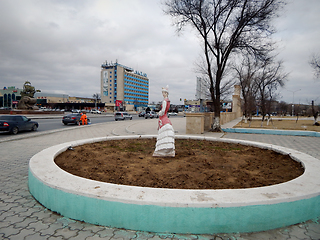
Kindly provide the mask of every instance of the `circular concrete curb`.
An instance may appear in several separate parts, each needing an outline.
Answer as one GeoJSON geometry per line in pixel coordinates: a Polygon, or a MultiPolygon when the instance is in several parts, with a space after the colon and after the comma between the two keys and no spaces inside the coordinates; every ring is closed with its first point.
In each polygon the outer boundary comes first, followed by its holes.
{"type": "Polygon", "coordinates": [[[289,130],[283,130],[269,129],[265,129],[245,128],[223,128],[221,129],[225,132],[234,133],[240,133],[257,134],[261,134],[278,135],[297,136],[317,137],[320,137],[320,132],[310,131],[289,130]]]}
{"type": "Polygon", "coordinates": [[[138,187],[112,184],[95,181],[75,176],[60,169],[54,162],[55,156],[64,151],[70,146],[75,146],[99,141],[141,138],[156,138],[152,135],[146,136],[124,136],[96,138],[70,142],[54,146],[46,149],[33,156],[29,163],[29,176],[28,183],[31,194],[45,207],[66,217],[99,225],[143,231],[158,232],[204,234],[263,231],[287,226],[320,217],[320,184],[318,180],[320,169],[319,160],[308,155],[291,149],[268,144],[238,140],[191,136],[176,136],[176,139],[189,139],[215,141],[244,144],[272,150],[285,154],[290,154],[294,160],[301,161],[305,169],[304,174],[299,177],[288,182],[266,187],[242,189],[200,190],[166,189],[138,187]]]}

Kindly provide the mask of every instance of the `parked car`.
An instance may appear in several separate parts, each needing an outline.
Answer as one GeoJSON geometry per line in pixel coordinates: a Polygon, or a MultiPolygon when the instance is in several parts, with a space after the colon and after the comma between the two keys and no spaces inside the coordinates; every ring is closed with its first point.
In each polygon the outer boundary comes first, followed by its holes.
{"type": "Polygon", "coordinates": [[[11,110],[11,107],[0,107],[0,110],[11,110]]]}
{"type": "Polygon", "coordinates": [[[37,130],[39,126],[38,122],[33,121],[30,119],[24,116],[18,115],[13,116],[11,115],[3,115],[1,116],[0,117],[0,131],[7,132],[9,132],[13,134],[16,134],[21,131],[25,131],[27,130],[32,131],[36,131],[37,130]]]}
{"type": "Polygon", "coordinates": [[[146,113],[145,111],[141,111],[138,115],[140,117],[144,117],[146,113]]]}
{"type": "Polygon", "coordinates": [[[157,113],[153,111],[149,111],[151,112],[147,112],[145,115],[145,119],[149,118],[153,119],[151,118],[158,118],[159,117],[157,113]]]}
{"type": "Polygon", "coordinates": [[[169,112],[168,114],[168,118],[170,116],[177,116],[177,113],[175,112],[169,112]]]}
{"type": "Polygon", "coordinates": [[[128,119],[132,120],[132,116],[126,112],[116,112],[115,115],[115,121],[121,120],[125,120],[128,119]]]}
{"type": "Polygon", "coordinates": [[[96,109],[92,109],[91,112],[93,114],[101,114],[101,111],[96,109]]]}
{"type": "MultiPolygon", "coordinates": [[[[62,122],[64,125],[73,124],[79,125],[80,124],[81,126],[82,122],[81,120],[80,122],[81,114],[82,113],[73,113],[63,116],[62,121],[62,122]]],[[[90,120],[88,117],[87,120],[88,124],[90,121],[90,120]]]]}

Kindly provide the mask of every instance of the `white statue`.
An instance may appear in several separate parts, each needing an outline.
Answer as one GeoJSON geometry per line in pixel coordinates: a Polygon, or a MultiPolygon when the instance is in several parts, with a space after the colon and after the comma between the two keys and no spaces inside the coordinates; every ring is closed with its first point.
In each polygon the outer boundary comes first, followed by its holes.
{"type": "Polygon", "coordinates": [[[167,113],[170,107],[170,101],[168,97],[169,93],[168,90],[168,86],[165,87],[167,88],[162,88],[162,94],[164,98],[160,112],[159,110],[158,132],[156,147],[155,152],[154,150],[153,156],[158,157],[174,157],[175,155],[174,134],[174,130],[171,122],[168,118],[167,113]]]}

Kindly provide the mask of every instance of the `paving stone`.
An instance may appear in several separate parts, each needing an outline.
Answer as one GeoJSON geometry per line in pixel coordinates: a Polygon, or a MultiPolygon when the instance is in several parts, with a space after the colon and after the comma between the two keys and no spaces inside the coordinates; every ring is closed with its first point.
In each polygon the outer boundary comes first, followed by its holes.
{"type": "Polygon", "coordinates": [[[138,232],[140,231],[136,232],[137,239],[147,239],[152,238],[156,235],[154,233],[144,232],[138,232]]]}
{"type": "Polygon", "coordinates": [[[78,235],[79,231],[71,230],[68,228],[63,228],[61,229],[57,229],[55,232],[54,236],[61,236],[66,239],[68,239],[72,237],[74,237],[78,235]]]}
{"type": "Polygon", "coordinates": [[[69,238],[69,240],[73,240],[86,239],[86,238],[94,236],[95,234],[90,231],[79,231],[77,235],[74,237],[69,238]]]}
{"type": "Polygon", "coordinates": [[[75,223],[76,221],[69,218],[63,217],[59,217],[61,218],[57,218],[56,222],[60,224],[65,228],[69,226],[69,224],[75,223]]]}
{"type": "Polygon", "coordinates": [[[320,234],[320,224],[315,222],[312,222],[308,224],[307,229],[310,231],[312,231],[316,233],[320,234]]]}
{"type": "Polygon", "coordinates": [[[30,223],[36,222],[39,221],[35,218],[27,217],[22,220],[24,221],[14,223],[15,227],[18,228],[24,228],[28,227],[30,223]]]}
{"type": "Polygon", "coordinates": [[[96,232],[100,231],[105,229],[105,227],[91,224],[85,223],[83,225],[82,223],[83,229],[81,230],[89,230],[95,233],[96,232]]]}
{"type": "Polygon", "coordinates": [[[41,211],[41,209],[35,208],[28,208],[27,211],[23,212],[21,212],[20,211],[19,216],[24,217],[29,217],[33,215],[31,214],[41,211]]]}
{"type": "Polygon", "coordinates": [[[74,221],[73,223],[69,223],[68,225],[69,229],[74,230],[78,230],[78,231],[83,229],[84,228],[83,223],[78,221],[74,221]]]}
{"type": "Polygon", "coordinates": [[[275,230],[271,230],[271,231],[262,232],[254,233],[241,234],[241,236],[236,238],[238,239],[237,240],[269,240],[280,239],[278,240],[290,239],[289,233],[284,232],[284,233],[279,232],[275,230]]]}
{"type": "Polygon", "coordinates": [[[157,236],[161,239],[169,239],[173,238],[174,235],[172,234],[160,233],[156,233],[156,237],[157,236]]]}
{"type": "Polygon", "coordinates": [[[309,238],[306,234],[307,230],[305,225],[299,225],[297,226],[293,228],[293,227],[288,230],[288,232],[291,238],[304,239],[309,239],[309,238]]]}
{"type": "MultiPolygon", "coordinates": [[[[12,222],[1,221],[0,222],[0,228],[6,227],[14,224],[10,223],[12,222]]],[[[0,230],[0,232],[1,232],[1,231],[0,230]]]]}
{"type": "MultiPolygon", "coordinates": [[[[31,215],[31,217],[35,217],[39,219],[39,220],[42,219],[48,219],[46,218],[50,217],[50,219],[54,220],[53,221],[54,223],[56,220],[56,218],[51,218],[50,216],[51,215],[51,211],[41,210],[39,211],[33,212],[31,215]]],[[[49,222],[53,222],[51,221],[49,221],[49,222]]]]}
{"type": "MultiPolygon", "coordinates": [[[[59,236],[51,236],[46,239],[50,240],[65,240],[63,237],[59,236]]],[[[79,238],[79,240],[80,240],[80,239],[79,238]]]]}
{"type": "Polygon", "coordinates": [[[0,211],[9,211],[11,208],[16,207],[19,205],[16,203],[13,204],[9,203],[3,203],[3,206],[1,203],[0,207],[0,211]]]}
{"type": "Polygon", "coordinates": [[[61,216],[51,212],[52,213],[48,212],[47,215],[48,216],[41,219],[41,220],[44,224],[49,223],[53,223],[57,222],[57,219],[61,218],[61,216]]]}
{"type": "Polygon", "coordinates": [[[183,234],[185,235],[179,234],[174,234],[172,239],[177,240],[175,239],[182,240],[197,239],[199,238],[195,235],[189,235],[183,234]]]}
{"type": "Polygon", "coordinates": [[[12,224],[18,223],[24,221],[24,218],[22,218],[17,214],[13,215],[12,213],[12,215],[10,214],[9,216],[5,217],[3,221],[8,222],[10,222],[12,224]]]}
{"type": "Polygon", "coordinates": [[[0,212],[0,222],[4,220],[5,218],[15,215],[13,212],[7,211],[4,211],[0,212]]]}
{"type": "Polygon", "coordinates": [[[97,232],[95,235],[97,235],[101,237],[102,238],[111,239],[114,235],[114,233],[115,229],[111,228],[106,228],[102,230],[97,232]]]}
{"type": "Polygon", "coordinates": [[[49,235],[43,236],[40,235],[40,232],[35,232],[37,233],[26,236],[24,240],[42,240],[46,239],[50,237],[49,235]]]}
{"type": "MultiPolygon", "coordinates": [[[[160,240],[165,239],[160,237],[161,236],[155,235],[154,237],[150,238],[147,239],[158,240],[160,240]]],[[[168,239],[170,238],[165,238],[168,239]]]]}
{"type": "Polygon", "coordinates": [[[314,222],[310,221],[307,225],[307,229],[306,236],[310,237],[310,239],[315,240],[319,240],[320,238],[320,224],[318,222],[314,222]]]}
{"type": "Polygon", "coordinates": [[[109,240],[112,238],[110,237],[102,238],[97,234],[94,235],[90,237],[87,237],[86,240],[98,240],[102,239],[109,240]]]}
{"type": "Polygon", "coordinates": [[[132,239],[136,238],[136,232],[134,231],[127,230],[123,230],[119,229],[114,231],[114,235],[113,239],[132,239]]]}
{"type": "Polygon", "coordinates": [[[26,208],[21,205],[14,207],[9,210],[12,211],[16,214],[17,214],[28,211],[28,208],[26,208]]]}
{"type": "Polygon", "coordinates": [[[38,222],[33,222],[28,225],[27,229],[33,229],[37,232],[44,230],[49,228],[49,224],[44,224],[40,221],[36,221],[38,222]]]}
{"type": "Polygon", "coordinates": [[[24,239],[25,236],[31,235],[35,234],[34,230],[28,229],[22,229],[19,233],[15,235],[11,235],[10,238],[10,240],[20,240],[24,239]]]}
{"type": "Polygon", "coordinates": [[[18,234],[20,231],[20,229],[14,228],[14,225],[8,225],[10,226],[2,227],[0,229],[0,233],[4,235],[4,237],[10,237],[12,235],[18,234]]]}
{"type": "Polygon", "coordinates": [[[41,231],[41,236],[49,235],[51,236],[55,234],[55,233],[58,229],[62,229],[63,227],[59,224],[51,224],[48,226],[50,227],[41,231]]]}

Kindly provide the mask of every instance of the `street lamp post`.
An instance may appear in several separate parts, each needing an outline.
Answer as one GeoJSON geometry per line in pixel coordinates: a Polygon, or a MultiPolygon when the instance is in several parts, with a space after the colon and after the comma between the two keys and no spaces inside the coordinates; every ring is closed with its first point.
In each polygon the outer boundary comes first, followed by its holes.
{"type": "Polygon", "coordinates": [[[301,90],[302,89],[299,89],[294,91],[287,90],[293,93],[293,97],[292,106],[292,117],[294,114],[294,93],[301,90]]]}

